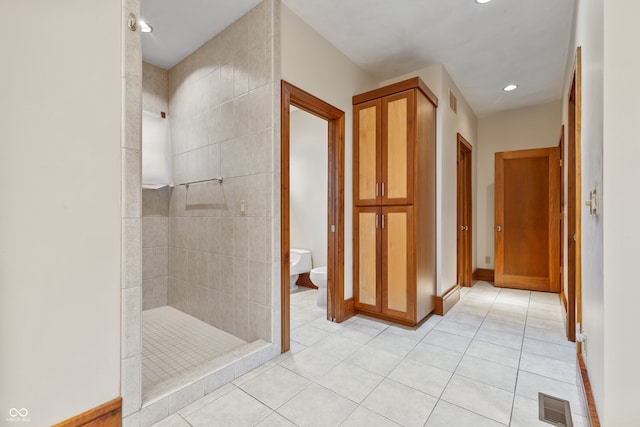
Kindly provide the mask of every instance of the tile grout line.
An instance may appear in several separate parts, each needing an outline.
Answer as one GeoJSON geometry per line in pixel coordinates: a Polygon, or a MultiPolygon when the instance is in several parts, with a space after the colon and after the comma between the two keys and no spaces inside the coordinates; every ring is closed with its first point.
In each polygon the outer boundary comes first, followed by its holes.
{"type": "MultiPolygon", "coordinates": [[[[442,396],[449,385],[459,366],[467,352],[469,348],[473,342],[482,324],[483,324],[491,310],[494,305],[498,295],[500,294],[501,290],[496,294],[493,300],[489,309],[483,318],[482,322],[481,322],[466,348],[464,353],[457,365],[455,369],[451,374],[451,376],[449,379],[436,403],[436,407],[441,400],[451,405],[453,405],[464,410],[489,420],[503,424],[498,421],[494,419],[478,413],[468,408],[462,407],[456,404],[443,399],[442,400],[442,396]]],[[[425,422],[425,426],[426,424],[432,416],[433,410],[425,422]]],[[[489,385],[479,381],[475,380],[471,378],[470,379],[478,382],[482,384],[489,385]]],[[[463,377],[468,378],[466,376],[458,374],[463,377]]],[[[468,295],[468,291],[465,296],[468,295]]],[[[442,316],[443,319],[446,316],[442,316]]],[[[481,360],[486,360],[485,358],[481,360]]],[[[514,394],[515,396],[515,389],[514,394]]]]}
{"type": "Polygon", "coordinates": [[[509,425],[511,425],[513,418],[513,414],[515,406],[515,400],[517,393],[517,389],[518,383],[520,376],[520,367],[522,356],[523,349],[524,345],[524,337],[526,333],[526,329],[528,320],[528,316],[529,308],[531,301],[531,291],[529,294],[529,300],[527,306],[525,321],[522,340],[520,353],[518,361],[518,366],[516,374],[516,381],[514,385],[514,389],[513,396],[509,418],[509,425]]]}

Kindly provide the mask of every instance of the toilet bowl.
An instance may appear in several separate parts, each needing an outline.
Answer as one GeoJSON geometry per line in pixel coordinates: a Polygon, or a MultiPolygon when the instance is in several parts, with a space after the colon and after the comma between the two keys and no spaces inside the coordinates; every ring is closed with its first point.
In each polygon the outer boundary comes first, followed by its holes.
{"type": "Polygon", "coordinates": [[[327,266],[312,269],[310,275],[310,279],[314,285],[318,286],[317,305],[321,307],[325,307],[327,303],[327,266]]]}
{"type": "Polygon", "coordinates": [[[298,281],[299,274],[304,273],[311,271],[312,267],[311,252],[307,250],[291,248],[290,251],[290,292],[299,289],[296,285],[297,279],[298,281]]]}

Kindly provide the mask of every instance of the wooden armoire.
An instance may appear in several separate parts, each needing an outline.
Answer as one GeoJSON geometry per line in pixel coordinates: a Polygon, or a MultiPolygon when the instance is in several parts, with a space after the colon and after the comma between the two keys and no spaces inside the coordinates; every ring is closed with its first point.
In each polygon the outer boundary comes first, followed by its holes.
{"type": "Polygon", "coordinates": [[[434,310],[436,287],[436,118],[437,98],[418,77],[353,96],[354,138],[353,145],[354,304],[357,312],[407,325],[416,325],[434,310]]]}

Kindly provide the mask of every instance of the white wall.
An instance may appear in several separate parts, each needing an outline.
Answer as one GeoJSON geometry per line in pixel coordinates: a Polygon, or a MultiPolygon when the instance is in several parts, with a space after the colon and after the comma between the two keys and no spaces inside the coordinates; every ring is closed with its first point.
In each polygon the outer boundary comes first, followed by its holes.
{"type": "Polygon", "coordinates": [[[122,101],[121,44],[121,3],[96,0],[73,0],[61,2],[15,0],[0,3],[0,50],[3,56],[0,84],[0,195],[3,201],[0,222],[0,341],[2,348],[0,363],[0,418],[4,421],[12,407],[29,409],[30,425],[38,426],[56,423],[115,398],[120,394],[120,192],[121,172],[120,145],[122,101]]]}
{"type": "MultiPolygon", "coordinates": [[[[567,124],[567,113],[568,95],[574,67],[576,48],[582,46],[582,125],[581,129],[582,201],[582,330],[587,333],[588,338],[583,347],[583,353],[601,422],[605,411],[604,398],[605,358],[603,287],[603,236],[602,217],[591,217],[583,204],[594,185],[602,190],[603,82],[603,0],[581,1],[576,3],[572,41],[569,47],[569,55],[563,94],[564,123],[567,124]]],[[[604,425],[627,425],[626,423],[618,424],[604,422],[604,425]]]]}
{"type": "MultiPolygon", "coordinates": [[[[640,38],[637,18],[640,14],[640,3],[621,0],[607,0],[604,4],[604,97],[603,179],[604,185],[602,204],[603,214],[596,222],[598,229],[602,223],[603,232],[604,280],[598,292],[603,291],[604,313],[604,341],[596,344],[604,347],[604,388],[598,391],[598,400],[605,403],[601,419],[602,425],[611,426],[640,425],[640,412],[637,407],[640,397],[640,367],[638,360],[640,345],[634,334],[640,298],[640,287],[636,278],[640,237],[640,229],[637,224],[640,201],[638,197],[637,184],[640,180],[638,161],[640,157],[637,129],[640,107],[638,100],[640,96],[640,58],[637,54],[637,42],[640,38]]],[[[598,63],[587,62],[584,77],[599,72],[598,63]]],[[[584,192],[597,183],[588,179],[584,192]]],[[[587,357],[593,357],[594,342],[592,342],[587,357]]],[[[584,314],[590,307],[585,304],[583,308],[584,314]]]]}
{"type": "MultiPolygon", "coordinates": [[[[438,98],[436,146],[437,172],[437,270],[437,294],[441,295],[457,283],[457,133],[461,134],[473,147],[472,154],[473,198],[472,203],[474,223],[472,227],[474,231],[473,241],[474,253],[476,245],[476,217],[477,213],[475,196],[477,161],[477,117],[443,65],[437,64],[381,82],[379,86],[383,86],[417,76],[422,79],[438,98]],[[450,89],[457,98],[457,114],[449,106],[449,93],[450,89]]],[[[476,266],[474,257],[473,268],[476,266]]]]}
{"type": "Polygon", "coordinates": [[[290,247],[311,250],[313,267],[327,266],[328,182],[328,122],[302,110],[291,111],[290,120],[290,247]]]}
{"type": "Polygon", "coordinates": [[[498,113],[479,119],[478,130],[479,151],[478,155],[477,194],[477,262],[478,268],[494,269],[494,209],[495,153],[497,152],[558,146],[561,132],[561,115],[562,109],[560,101],[546,104],[498,113]],[[490,256],[490,262],[486,262],[486,256],[490,256]]]}
{"type": "Polygon", "coordinates": [[[344,256],[345,262],[344,275],[345,300],[353,297],[353,286],[352,206],[352,100],[352,96],[377,87],[377,81],[359,68],[337,49],[289,10],[286,6],[281,5],[281,75],[283,79],[345,112],[345,171],[344,194],[345,214],[344,256]]]}

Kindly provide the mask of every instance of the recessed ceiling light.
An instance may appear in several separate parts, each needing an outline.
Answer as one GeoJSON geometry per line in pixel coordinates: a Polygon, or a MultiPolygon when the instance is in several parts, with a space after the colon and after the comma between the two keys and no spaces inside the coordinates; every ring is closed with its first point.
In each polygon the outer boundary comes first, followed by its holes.
{"type": "Polygon", "coordinates": [[[484,4],[489,2],[492,0],[474,0],[477,2],[475,3],[484,4]]]}
{"type": "Polygon", "coordinates": [[[139,20],[139,25],[141,32],[145,33],[149,33],[153,32],[153,27],[143,20],[139,20]]]}
{"type": "Polygon", "coordinates": [[[509,92],[514,90],[518,88],[518,85],[514,84],[509,84],[503,88],[503,90],[509,92]]]}

